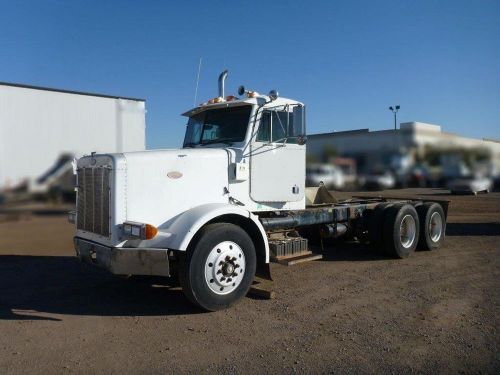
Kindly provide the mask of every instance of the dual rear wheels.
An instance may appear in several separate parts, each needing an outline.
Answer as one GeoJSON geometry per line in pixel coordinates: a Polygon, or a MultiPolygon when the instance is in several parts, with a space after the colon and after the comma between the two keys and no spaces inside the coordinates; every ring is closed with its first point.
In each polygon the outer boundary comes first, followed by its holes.
{"type": "Polygon", "coordinates": [[[425,250],[431,250],[439,248],[444,239],[445,231],[445,217],[442,207],[437,203],[425,203],[416,207],[409,204],[397,204],[385,203],[376,207],[373,211],[369,226],[370,240],[373,245],[377,248],[383,248],[386,254],[398,258],[406,258],[418,248],[425,250]]]}

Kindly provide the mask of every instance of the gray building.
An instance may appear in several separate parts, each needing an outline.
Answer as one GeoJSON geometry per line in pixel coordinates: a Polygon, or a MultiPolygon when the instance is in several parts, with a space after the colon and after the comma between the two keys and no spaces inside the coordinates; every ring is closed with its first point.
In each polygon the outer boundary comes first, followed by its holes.
{"type": "Polygon", "coordinates": [[[400,124],[400,129],[394,130],[371,131],[365,129],[308,135],[307,153],[309,160],[322,161],[327,161],[329,155],[336,153],[341,156],[355,158],[358,164],[358,171],[363,172],[375,168],[388,168],[399,157],[409,158],[411,163],[415,163],[431,152],[441,150],[474,150],[488,154],[492,165],[500,172],[500,141],[488,139],[481,139],[469,138],[442,131],[441,126],[418,122],[409,122],[400,124]]]}

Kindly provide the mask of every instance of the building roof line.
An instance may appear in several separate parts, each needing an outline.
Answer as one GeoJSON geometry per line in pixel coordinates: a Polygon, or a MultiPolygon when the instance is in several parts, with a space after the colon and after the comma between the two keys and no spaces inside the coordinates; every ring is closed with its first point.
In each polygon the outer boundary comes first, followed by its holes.
{"type": "Polygon", "coordinates": [[[88,96],[107,98],[114,99],[121,99],[128,100],[145,102],[147,100],[140,98],[136,98],[121,96],[117,96],[102,94],[86,92],[70,90],[39,86],[15,83],[5,82],[0,81],[0,86],[4,86],[22,88],[38,90],[55,92],[88,96]]]}

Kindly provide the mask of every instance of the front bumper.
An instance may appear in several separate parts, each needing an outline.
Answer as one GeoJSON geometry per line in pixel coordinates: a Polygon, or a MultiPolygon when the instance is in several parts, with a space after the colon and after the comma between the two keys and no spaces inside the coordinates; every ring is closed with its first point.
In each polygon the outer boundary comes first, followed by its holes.
{"type": "Polygon", "coordinates": [[[83,262],[95,265],[105,269],[114,274],[121,275],[143,275],[170,276],[170,272],[168,250],[160,249],[128,248],[115,248],[104,246],[100,244],[82,239],[78,237],[74,237],[74,243],[77,257],[83,262]]]}

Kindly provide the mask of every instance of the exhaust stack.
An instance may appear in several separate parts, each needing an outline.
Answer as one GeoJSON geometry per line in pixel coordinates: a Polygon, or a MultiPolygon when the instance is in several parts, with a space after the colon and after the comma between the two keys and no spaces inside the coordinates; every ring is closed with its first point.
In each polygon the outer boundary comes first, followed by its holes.
{"type": "Polygon", "coordinates": [[[224,98],[225,98],[225,89],[224,91],[225,85],[225,79],[227,78],[228,74],[228,70],[224,70],[220,75],[218,80],[219,92],[219,97],[224,98]]]}

